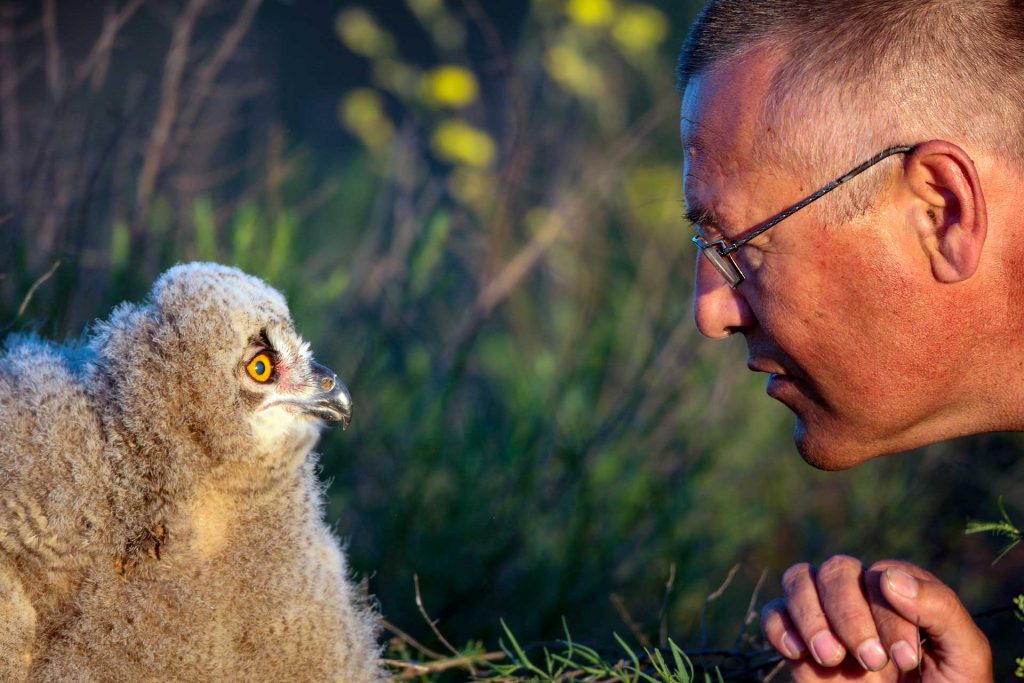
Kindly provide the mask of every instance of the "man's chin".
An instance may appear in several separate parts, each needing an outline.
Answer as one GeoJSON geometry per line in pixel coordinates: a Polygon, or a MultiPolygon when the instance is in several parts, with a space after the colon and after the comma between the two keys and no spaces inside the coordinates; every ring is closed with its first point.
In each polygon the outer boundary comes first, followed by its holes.
{"type": "Polygon", "coordinates": [[[827,471],[839,471],[852,468],[879,455],[871,450],[866,448],[860,443],[852,443],[840,437],[834,432],[819,427],[808,429],[803,420],[798,418],[794,434],[795,444],[803,460],[817,469],[827,471]]]}

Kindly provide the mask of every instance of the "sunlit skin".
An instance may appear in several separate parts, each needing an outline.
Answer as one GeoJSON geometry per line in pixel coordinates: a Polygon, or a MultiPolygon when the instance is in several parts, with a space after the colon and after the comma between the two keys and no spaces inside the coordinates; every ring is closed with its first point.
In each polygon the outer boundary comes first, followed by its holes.
{"type": "MultiPolygon", "coordinates": [[[[943,199],[922,198],[900,168],[918,162],[918,175],[949,173],[945,168],[932,169],[919,151],[910,158],[892,157],[863,174],[898,174],[872,209],[845,226],[827,226],[814,205],[790,217],[737,252],[737,260],[748,279],[733,290],[704,259],[698,260],[694,312],[699,331],[712,339],[740,333],[747,339],[750,369],[770,373],[767,392],[797,414],[796,443],[805,460],[822,469],[844,469],[881,454],[889,454],[965,434],[1005,428],[1018,416],[1020,401],[1007,401],[1009,414],[1002,414],[992,398],[991,375],[964,375],[967,365],[1000,362],[979,338],[1005,335],[1007,313],[986,293],[1000,273],[985,260],[973,275],[955,282],[942,281],[934,275],[934,220],[954,221],[959,207],[940,205],[943,199]]],[[[688,205],[710,209],[724,223],[707,238],[737,237],[848,169],[844,165],[821,170],[813,177],[794,177],[790,171],[756,160],[750,149],[774,135],[759,125],[757,103],[765,93],[774,62],[763,57],[738,60],[712,75],[696,77],[685,91],[681,124],[685,150],[685,190],[688,205]]],[[[843,186],[818,202],[842,201],[843,186]]],[[[937,179],[929,177],[915,182],[933,186],[937,179]]],[[[965,154],[962,163],[977,173],[965,154]]]]}
{"type": "MultiPolygon", "coordinates": [[[[768,373],[767,392],[796,413],[796,445],[806,461],[822,469],[846,469],[876,457],[966,434],[1002,429],[1024,429],[1019,309],[1022,229],[1013,207],[1022,179],[1003,163],[974,149],[970,154],[952,141],[922,139],[890,140],[865,154],[865,158],[893,143],[918,145],[912,153],[891,158],[866,172],[889,178],[870,208],[845,225],[828,225],[818,205],[795,214],[736,252],[746,280],[733,289],[702,256],[697,259],[694,320],[703,334],[716,340],[738,333],[746,339],[751,370],[768,373]]],[[[767,605],[761,623],[770,642],[789,660],[797,683],[828,680],[885,681],[917,680],[918,665],[926,682],[975,683],[993,680],[989,645],[953,591],[923,569],[892,560],[865,567],[854,557],[836,556],[817,567],[801,563],[786,571],[783,600],[767,605]],[[895,588],[909,584],[914,596],[901,596],[895,588]],[[929,645],[919,651],[918,625],[929,645]]],[[[680,110],[687,208],[705,210],[716,218],[700,227],[704,240],[735,239],[864,159],[810,172],[772,163],[771,150],[788,144],[758,116],[779,62],[775,52],[756,50],[689,80],[680,110]]],[[[842,201],[846,186],[819,202],[842,201]]],[[[808,126],[805,135],[829,136],[808,126]]]]}

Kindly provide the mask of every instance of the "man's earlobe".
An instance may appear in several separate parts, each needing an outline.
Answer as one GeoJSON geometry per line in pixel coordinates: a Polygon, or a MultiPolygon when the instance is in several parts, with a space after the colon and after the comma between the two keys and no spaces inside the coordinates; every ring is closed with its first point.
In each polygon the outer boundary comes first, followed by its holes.
{"type": "Polygon", "coordinates": [[[915,200],[912,210],[912,219],[917,228],[921,243],[930,261],[933,275],[939,281],[947,283],[960,282],[973,276],[979,266],[987,231],[987,218],[986,207],[979,178],[974,163],[964,150],[953,144],[939,139],[917,145],[905,162],[906,180],[915,200]]]}

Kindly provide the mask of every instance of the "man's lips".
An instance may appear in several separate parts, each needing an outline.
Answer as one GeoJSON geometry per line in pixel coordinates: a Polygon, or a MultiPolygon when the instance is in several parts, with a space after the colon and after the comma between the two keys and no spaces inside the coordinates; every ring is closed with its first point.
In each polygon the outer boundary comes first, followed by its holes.
{"type": "Polygon", "coordinates": [[[800,380],[791,373],[780,363],[772,359],[760,358],[753,358],[748,360],[747,366],[751,371],[767,373],[769,377],[766,386],[766,393],[771,397],[781,401],[784,396],[791,391],[795,385],[801,385],[800,380]]]}
{"type": "Polygon", "coordinates": [[[775,375],[782,375],[786,376],[790,374],[782,365],[775,361],[770,359],[748,359],[747,366],[750,371],[759,372],[775,375]]]}

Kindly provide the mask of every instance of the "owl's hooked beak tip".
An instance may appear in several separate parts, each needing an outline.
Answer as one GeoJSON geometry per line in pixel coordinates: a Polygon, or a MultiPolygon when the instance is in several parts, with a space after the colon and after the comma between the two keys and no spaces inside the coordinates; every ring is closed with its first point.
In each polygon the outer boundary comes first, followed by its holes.
{"type": "Polygon", "coordinates": [[[340,422],[343,430],[347,429],[352,419],[352,398],[345,384],[329,369],[319,363],[313,362],[314,377],[320,391],[309,404],[307,412],[322,420],[329,422],[340,422]]]}

